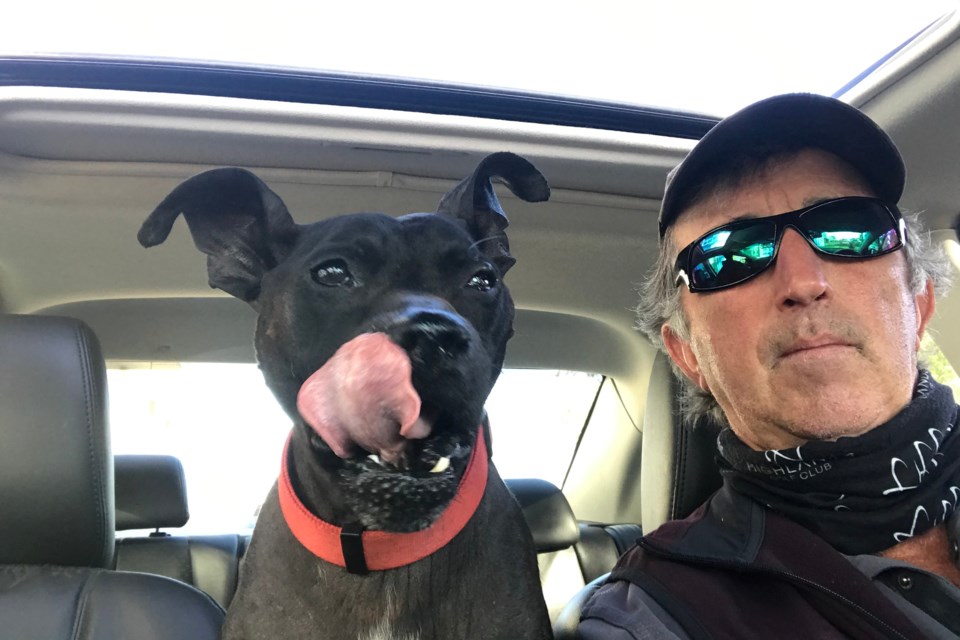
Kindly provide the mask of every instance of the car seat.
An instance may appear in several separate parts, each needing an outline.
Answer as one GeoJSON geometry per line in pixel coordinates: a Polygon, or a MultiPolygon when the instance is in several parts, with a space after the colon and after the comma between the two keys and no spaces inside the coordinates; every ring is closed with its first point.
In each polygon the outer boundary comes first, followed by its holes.
{"type": "MultiPolygon", "coordinates": [[[[715,460],[717,438],[719,427],[706,418],[692,424],[682,420],[680,400],[680,385],[673,373],[667,356],[660,351],[654,360],[647,394],[643,426],[643,442],[641,459],[642,527],[644,531],[652,531],[667,521],[686,517],[719,488],[722,482],[715,460]]],[[[576,630],[583,605],[605,581],[606,574],[587,584],[567,605],[560,614],[554,626],[555,640],[573,640],[579,637],[576,630]]]]}
{"type": "Polygon", "coordinates": [[[165,638],[217,639],[224,612],[212,599],[191,587],[167,578],[112,570],[114,543],[113,461],[109,445],[105,367],[98,340],[90,329],[80,321],[55,317],[0,315],[0,601],[0,635],[4,638],[58,640],[157,640],[165,638]]]}

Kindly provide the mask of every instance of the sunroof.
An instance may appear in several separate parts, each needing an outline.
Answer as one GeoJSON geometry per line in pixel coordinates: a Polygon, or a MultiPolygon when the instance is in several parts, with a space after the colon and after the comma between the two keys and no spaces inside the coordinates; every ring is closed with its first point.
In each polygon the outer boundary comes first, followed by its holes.
{"type": "Polygon", "coordinates": [[[154,4],[131,3],[126,0],[19,2],[5,8],[0,34],[0,54],[43,53],[171,58],[303,68],[467,84],[625,103],[722,116],[758,98],[791,90],[832,94],[955,7],[953,0],[918,0],[881,4],[873,0],[808,0],[799,4],[748,0],[680,2],[625,2],[621,0],[594,0],[590,2],[487,0],[482,2],[424,1],[309,2],[280,0],[255,5],[235,2],[170,0],[154,4]]]}

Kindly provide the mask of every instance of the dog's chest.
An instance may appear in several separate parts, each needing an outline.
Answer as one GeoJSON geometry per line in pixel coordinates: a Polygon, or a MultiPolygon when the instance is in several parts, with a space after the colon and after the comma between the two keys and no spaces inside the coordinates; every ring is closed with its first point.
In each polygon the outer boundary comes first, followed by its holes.
{"type": "Polygon", "coordinates": [[[393,625],[385,619],[367,634],[361,634],[358,640],[420,640],[421,637],[419,633],[412,634],[408,633],[399,633],[395,631],[393,625]]]}

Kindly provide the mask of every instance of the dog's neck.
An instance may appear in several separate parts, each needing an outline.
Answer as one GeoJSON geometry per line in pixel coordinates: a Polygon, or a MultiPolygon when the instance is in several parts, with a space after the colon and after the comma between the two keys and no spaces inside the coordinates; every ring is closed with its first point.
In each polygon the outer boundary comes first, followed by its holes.
{"type": "Polygon", "coordinates": [[[401,567],[425,558],[446,545],[460,532],[474,514],[483,496],[488,477],[488,457],[483,427],[478,429],[476,442],[454,498],[440,516],[426,529],[409,533],[393,533],[381,531],[366,531],[359,527],[340,527],[325,521],[313,514],[296,495],[289,471],[289,439],[284,449],[281,473],[278,484],[279,500],[284,519],[296,539],[317,557],[358,574],[401,567]]]}

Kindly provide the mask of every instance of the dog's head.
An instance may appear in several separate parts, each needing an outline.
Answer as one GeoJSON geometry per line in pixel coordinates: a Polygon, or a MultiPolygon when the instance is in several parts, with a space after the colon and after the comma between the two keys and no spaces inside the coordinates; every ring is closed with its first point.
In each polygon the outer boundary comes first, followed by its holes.
{"type": "Polygon", "coordinates": [[[255,342],[258,360],[268,385],[298,428],[307,432],[318,463],[334,471],[348,487],[346,499],[364,527],[391,530],[414,530],[426,526],[439,514],[455,492],[483,414],[483,404],[500,371],[514,316],[513,302],[501,279],[514,262],[505,232],[508,223],[490,180],[500,178],[515,195],[530,202],[549,198],[547,181],[529,162],[511,153],[494,153],[483,160],[474,172],[442,197],[436,213],[416,213],[397,218],[375,213],[348,214],[308,225],[295,224],[282,200],[255,175],[239,168],[215,169],[188,179],[171,192],[146,220],[137,238],[147,248],[165,241],[178,215],[184,214],[197,248],[208,256],[209,284],[249,303],[259,314],[255,342]],[[388,494],[404,498],[385,503],[388,494]]]}

